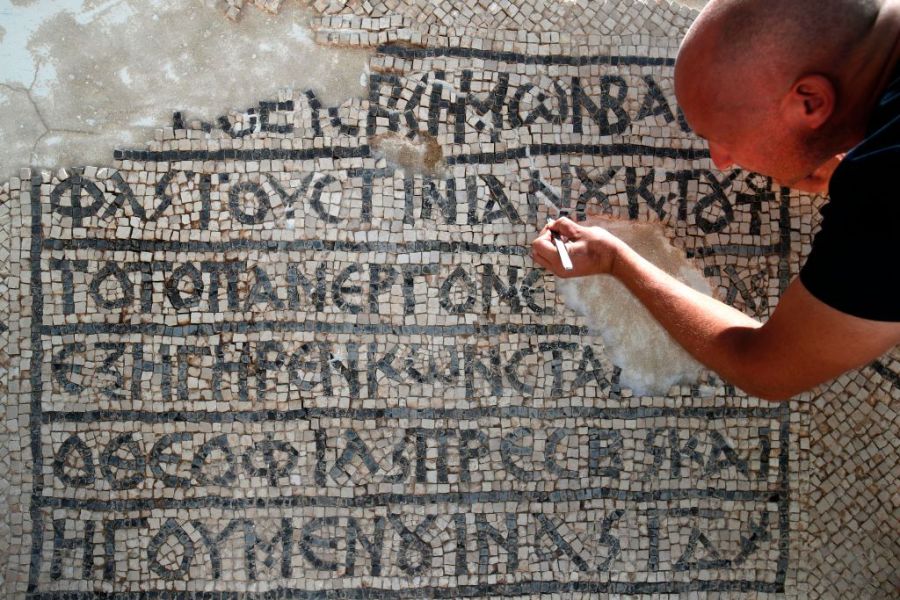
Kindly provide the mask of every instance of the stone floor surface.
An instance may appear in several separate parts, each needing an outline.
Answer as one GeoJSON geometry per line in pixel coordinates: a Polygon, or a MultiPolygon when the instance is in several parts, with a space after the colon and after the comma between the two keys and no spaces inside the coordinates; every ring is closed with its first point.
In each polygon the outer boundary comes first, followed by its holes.
{"type": "Polygon", "coordinates": [[[620,292],[597,280],[566,289],[530,261],[528,244],[550,216],[615,219],[618,232],[688,281],[756,318],[766,319],[807,255],[825,199],[799,194],[753,172],[716,170],[676,106],[671,77],[678,43],[703,2],[548,0],[208,0],[2,0],[0,9],[0,491],[0,588],[8,598],[874,598],[900,598],[900,351],[787,403],[773,404],[746,395],[690,363],[620,292]]]}

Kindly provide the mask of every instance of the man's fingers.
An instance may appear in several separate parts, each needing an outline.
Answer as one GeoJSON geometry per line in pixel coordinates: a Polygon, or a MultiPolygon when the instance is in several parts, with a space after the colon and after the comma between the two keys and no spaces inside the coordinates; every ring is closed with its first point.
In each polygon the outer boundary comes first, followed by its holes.
{"type": "Polygon", "coordinates": [[[532,251],[533,255],[540,256],[547,258],[554,256],[556,253],[555,245],[553,244],[550,232],[548,231],[532,242],[532,251]]]}
{"type": "Polygon", "coordinates": [[[532,248],[539,246],[552,245],[552,233],[549,224],[532,242],[532,248]]]}
{"type": "Polygon", "coordinates": [[[554,222],[550,227],[554,231],[564,237],[571,239],[577,239],[578,235],[581,231],[582,227],[567,217],[562,217],[554,222]]]}
{"type": "Polygon", "coordinates": [[[557,271],[556,265],[549,260],[538,254],[533,254],[532,258],[537,264],[546,269],[554,273],[557,271]]]}
{"type": "Polygon", "coordinates": [[[533,253],[531,257],[534,262],[543,267],[547,268],[548,266],[547,262],[542,256],[533,253]]]}
{"type": "Polygon", "coordinates": [[[552,242],[551,236],[549,231],[534,240],[531,245],[532,253],[532,257],[541,264],[545,265],[548,261],[555,253],[555,247],[552,242]]]}

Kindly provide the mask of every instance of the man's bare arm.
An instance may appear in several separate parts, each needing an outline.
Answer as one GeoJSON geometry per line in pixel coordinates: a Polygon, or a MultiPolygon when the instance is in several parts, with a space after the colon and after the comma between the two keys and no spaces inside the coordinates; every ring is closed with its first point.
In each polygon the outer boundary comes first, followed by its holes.
{"type": "Polygon", "coordinates": [[[900,342],[900,323],[887,323],[864,320],[840,312],[812,297],[799,280],[793,282],[783,296],[772,316],[764,325],[740,312],[681,283],[643,258],[623,242],[599,227],[582,227],[568,220],[560,220],[552,228],[570,240],[569,247],[575,267],[573,272],[563,271],[547,229],[533,243],[534,260],[561,277],[603,273],[614,275],[640,300],[667,331],[700,362],[718,373],[725,379],[750,394],[772,400],[786,399],[876,358],[900,342]]]}

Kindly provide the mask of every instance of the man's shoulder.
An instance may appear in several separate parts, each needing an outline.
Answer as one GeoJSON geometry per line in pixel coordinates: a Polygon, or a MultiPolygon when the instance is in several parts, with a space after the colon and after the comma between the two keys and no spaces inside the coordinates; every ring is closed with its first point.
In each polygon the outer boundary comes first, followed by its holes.
{"type": "Polygon", "coordinates": [[[896,169],[900,158],[900,66],[895,77],[881,96],[868,120],[865,137],[859,144],[849,151],[834,173],[833,178],[851,177],[857,180],[862,177],[872,177],[876,182],[888,179],[894,181],[894,173],[892,169],[896,169]],[[885,172],[885,166],[890,168],[885,172]]]}
{"type": "Polygon", "coordinates": [[[846,199],[859,209],[873,205],[881,205],[888,210],[900,211],[900,203],[896,200],[898,192],[898,171],[900,171],[900,105],[898,112],[892,119],[882,122],[879,128],[870,132],[868,136],[845,156],[832,175],[829,187],[829,195],[832,202],[841,203],[846,199]]]}
{"type": "Polygon", "coordinates": [[[896,183],[900,170],[900,75],[888,87],[873,112],[865,139],[845,156],[832,175],[829,188],[830,200],[822,210],[822,222],[806,261],[800,272],[800,279],[806,290],[819,300],[845,314],[876,321],[900,322],[900,304],[895,300],[900,293],[900,244],[895,243],[900,235],[900,194],[896,183]]]}

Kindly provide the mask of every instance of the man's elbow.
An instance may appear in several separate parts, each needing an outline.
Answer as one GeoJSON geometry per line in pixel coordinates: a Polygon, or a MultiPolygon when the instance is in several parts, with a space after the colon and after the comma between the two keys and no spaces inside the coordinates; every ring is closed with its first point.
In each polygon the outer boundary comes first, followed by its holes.
{"type": "Polygon", "coordinates": [[[806,388],[796,384],[796,382],[778,381],[778,378],[769,373],[760,373],[747,373],[735,378],[731,383],[748,395],[772,402],[782,402],[787,401],[804,392],[806,388]]]}
{"type": "Polygon", "coordinates": [[[727,354],[730,358],[725,371],[721,373],[727,381],[747,394],[771,402],[781,402],[786,401],[803,392],[809,387],[779,360],[773,359],[773,354],[766,346],[766,340],[762,338],[762,328],[736,328],[728,332],[730,348],[727,354]]]}

